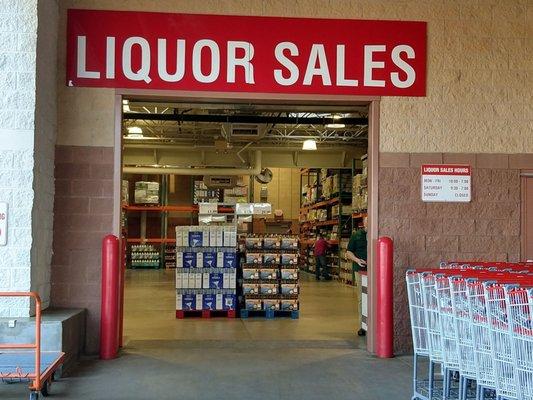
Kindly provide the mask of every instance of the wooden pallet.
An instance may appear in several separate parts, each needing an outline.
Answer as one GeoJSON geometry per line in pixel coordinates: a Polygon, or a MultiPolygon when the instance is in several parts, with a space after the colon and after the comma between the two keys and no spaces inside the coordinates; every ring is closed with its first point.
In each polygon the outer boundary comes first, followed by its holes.
{"type": "Polygon", "coordinates": [[[236,310],[176,310],[176,319],[193,318],[207,318],[205,319],[220,317],[232,318],[236,318],[236,310]]]}
{"type": "Polygon", "coordinates": [[[241,309],[240,312],[240,318],[245,319],[251,317],[263,317],[266,319],[272,319],[276,318],[283,317],[294,319],[299,319],[299,310],[286,311],[284,310],[251,310],[241,309]]]}

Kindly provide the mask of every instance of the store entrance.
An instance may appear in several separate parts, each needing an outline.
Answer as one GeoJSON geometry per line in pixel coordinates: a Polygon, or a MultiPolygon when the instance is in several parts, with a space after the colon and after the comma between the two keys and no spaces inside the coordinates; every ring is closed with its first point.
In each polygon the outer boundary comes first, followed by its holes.
{"type": "Polygon", "coordinates": [[[366,324],[365,274],[347,253],[359,259],[367,259],[362,242],[368,202],[368,105],[305,105],[192,103],[151,101],[128,98],[123,100],[122,153],[122,233],[126,246],[126,276],[124,314],[124,344],[149,340],[275,340],[344,342],[364,349],[366,324]]]}

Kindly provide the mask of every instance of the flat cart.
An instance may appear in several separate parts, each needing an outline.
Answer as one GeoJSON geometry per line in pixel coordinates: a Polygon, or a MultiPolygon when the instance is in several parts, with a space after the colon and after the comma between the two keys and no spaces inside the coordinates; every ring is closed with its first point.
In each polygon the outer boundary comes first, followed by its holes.
{"type": "Polygon", "coordinates": [[[0,380],[9,382],[18,381],[29,381],[30,396],[30,400],[37,400],[40,392],[43,396],[48,396],[53,378],[56,371],[62,364],[65,358],[65,353],[61,352],[45,352],[41,351],[41,300],[38,294],[34,292],[0,292],[0,297],[29,297],[35,300],[35,343],[26,343],[8,344],[0,343],[0,380]]]}

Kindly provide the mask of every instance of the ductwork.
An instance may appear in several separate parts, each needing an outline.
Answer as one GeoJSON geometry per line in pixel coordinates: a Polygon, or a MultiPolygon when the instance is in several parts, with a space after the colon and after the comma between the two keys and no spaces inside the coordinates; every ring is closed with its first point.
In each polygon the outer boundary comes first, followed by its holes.
{"type": "Polygon", "coordinates": [[[165,175],[165,174],[194,176],[205,175],[224,175],[235,176],[250,175],[254,176],[259,174],[262,169],[262,154],[260,150],[256,150],[254,164],[248,168],[240,168],[200,167],[188,167],[188,168],[152,166],[126,166],[122,168],[124,173],[153,175],[165,175]]]}

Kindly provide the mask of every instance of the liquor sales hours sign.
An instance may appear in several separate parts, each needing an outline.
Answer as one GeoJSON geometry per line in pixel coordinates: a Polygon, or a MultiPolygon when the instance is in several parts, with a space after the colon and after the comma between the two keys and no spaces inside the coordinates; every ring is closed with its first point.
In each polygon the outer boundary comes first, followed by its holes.
{"type": "Polygon", "coordinates": [[[195,91],[384,96],[426,96],[426,59],[427,23],[418,21],[387,21],[204,15],[69,9],[67,25],[67,86],[195,91]]]}
{"type": "Polygon", "coordinates": [[[442,165],[421,165],[421,193],[422,201],[427,202],[471,202],[471,167],[468,165],[442,165]]]}

